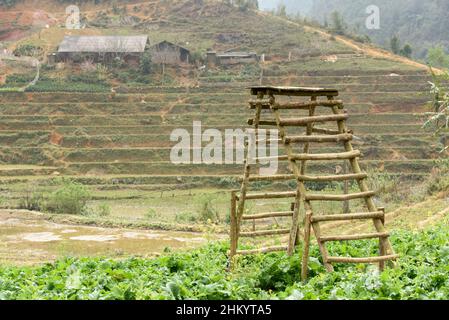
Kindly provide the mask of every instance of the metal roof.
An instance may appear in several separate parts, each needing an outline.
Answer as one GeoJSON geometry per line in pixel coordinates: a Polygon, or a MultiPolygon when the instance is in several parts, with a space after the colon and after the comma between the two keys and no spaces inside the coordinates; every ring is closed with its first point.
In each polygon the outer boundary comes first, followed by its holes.
{"type": "Polygon", "coordinates": [[[137,36],[65,36],[59,47],[58,52],[62,53],[65,52],[94,53],[99,52],[106,53],[110,52],[131,53],[139,53],[144,52],[148,40],[148,36],[144,35],[137,36]]]}
{"type": "Polygon", "coordinates": [[[184,51],[188,51],[190,50],[186,48],[171,42],[167,41],[168,40],[164,40],[151,46],[152,48],[157,47],[163,44],[166,44],[170,46],[179,47],[181,49],[186,50],[184,51]]]}
{"type": "Polygon", "coordinates": [[[233,58],[231,57],[241,58],[257,56],[257,53],[253,52],[227,52],[223,53],[217,54],[217,57],[228,57],[233,58]]]}

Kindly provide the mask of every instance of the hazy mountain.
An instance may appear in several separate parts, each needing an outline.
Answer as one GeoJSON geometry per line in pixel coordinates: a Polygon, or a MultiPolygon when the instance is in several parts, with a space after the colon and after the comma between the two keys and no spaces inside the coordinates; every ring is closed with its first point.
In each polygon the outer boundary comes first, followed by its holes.
{"type": "Polygon", "coordinates": [[[280,3],[286,5],[287,12],[291,14],[295,14],[299,12],[305,15],[310,13],[309,12],[312,7],[314,0],[259,0],[259,7],[264,10],[269,10],[276,9],[280,3]]]}
{"type": "Polygon", "coordinates": [[[357,33],[367,35],[376,43],[389,49],[391,38],[395,35],[399,37],[402,46],[409,42],[413,48],[414,56],[418,58],[425,58],[428,49],[437,45],[441,45],[449,51],[449,11],[449,0],[394,0],[334,0],[288,1],[284,0],[286,4],[291,3],[288,7],[290,13],[298,10],[303,14],[318,20],[323,23],[326,21],[330,22],[330,14],[334,11],[338,11],[352,30],[357,33]],[[367,9],[371,5],[379,6],[380,13],[380,29],[370,30],[365,27],[365,22],[368,16],[367,9]]]}

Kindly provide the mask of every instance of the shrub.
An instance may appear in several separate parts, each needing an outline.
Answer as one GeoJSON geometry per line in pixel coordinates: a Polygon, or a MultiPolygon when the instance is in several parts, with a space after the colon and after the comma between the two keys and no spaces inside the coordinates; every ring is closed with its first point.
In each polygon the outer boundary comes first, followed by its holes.
{"type": "Polygon", "coordinates": [[[33,211],[41,211],[42,209],[43,199],[43,195],[42,193],[30,190],[27,190],[25,196],[20,199],[18,206],[19,209],[23,209],[33,211]]]}
{"type": "Polygon", "coordinates": [[[101,217],[109,216],[111,213],[111,208],[108,204],[104,203],[98,206],[95,212],[96,214],[97,215],[101,217]]]}
{"type": "Polygon", "coordinates": [[[197,222],[198,219],[196,215],[190,212],[180,212],[182,213],[177,213],[175,216],[175,221],[181,223],[190,223],[197,222]]]}
{"type": "Polygon", "coordinates": [[[199,204],[199,219],[203,222],[209,222],[207,221],[217,222],[220,220],[218,211],[216,209],[213,203],[214,199],[211,195],[205,195],[200,197],[199,204]]]}
{"type": "Polygon", "coordinates": [[[152,58],[150,53],[147,52],[143,54],[143,55],[140,62],[140,69],[141,73],[147,75],[151,73],[152,69],[152,58]]]}
{"type": "Polygon", "coordinates": [[[149,219],[153,219],[159,217],[159,215],[156,211],[156,210],[151,208],[151,209],[148,210],[144,215],[145,218],[149,219]]]}
{"type": "Polygon", "coordinates": [[[30,44],[24,44],[26,45],[21,45],[16,48],[13,53],[17,56],[25,56],[38,57],[43,53],[43,49],[41,47],[32,45],[30,44]]]}
{"type": "Polygon", "coordinates": [[[63,180],[61,187],[50,195],[45,204],[45,209],[51,212],[59,213],[72,214],[82,214],[86,213],[86,207],[87,203],[91,198],[91,194],[87,187],[81,184],[74,182],[70,180],[63,180]]]}

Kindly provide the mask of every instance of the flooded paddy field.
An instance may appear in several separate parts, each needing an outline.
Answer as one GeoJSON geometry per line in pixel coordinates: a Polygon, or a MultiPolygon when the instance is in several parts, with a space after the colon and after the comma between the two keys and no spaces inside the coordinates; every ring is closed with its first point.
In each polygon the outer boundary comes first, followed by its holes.
{"type": "Polygon", "coordinates": [[[148,257],[156,256],[168,248],[172,250],[184,250],[200,246],[206,242],[206,238],[202,234],[181,232],[124,229],[120,228],[106,228],[55,223],[46,220],[45,215],[26,211],[0,210],[0,264],[29,265],[46,262],[50,262],[56,259],[68,256],[95,256],[117,258],[133,256],[148,257]]]}

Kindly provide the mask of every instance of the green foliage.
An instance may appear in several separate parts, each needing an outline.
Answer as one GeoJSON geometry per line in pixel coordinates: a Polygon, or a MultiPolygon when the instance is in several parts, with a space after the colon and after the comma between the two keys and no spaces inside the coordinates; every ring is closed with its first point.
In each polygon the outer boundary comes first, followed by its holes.
{"type": "Polygon", "coordinates": [[[259,5],[257,0],[235,0],[234,2],[237,7],[242,11],[244,12],[250,9],[258,9],[259,5]]]}
{"type": "Polygon", "coordinates": [[[142,74],[147,75],[151,73],[152,69],[152,58],[150,53],[149,52],[145,52],[141,58],[140,65],[140,70],[142,74]]]}
{"type": "Polygon", "coordinates": [[[198,221],[198,216],[191,212],[180,212],[175,215],[175,221],[179,223],[193,223],[198,221]]]}
{"type": "Polygon", "coordinates": [[[144,215],[144,217],[147,219],[151,219],[149,220],[157,218],[160,216],[155,209],[149,209],[144,215]]]}
{"type": "Polygon", "coordinates": [[[428,63],[432,66],[438,67],[449,68],[449,56],[445,51],[445,49],[441,46],[437,46],[433,48],[430,48],[428,52],[427,59],[428,63]]]}
{"type": "Polygon", "coordinates": [[[407,44],[400,50],[399,54],[405,57],[410,58],[411,58],[413,52],[412,47],[408,44],[407,44]]]}
{"type": "Polygon", "coordinates": [[[400,50],[400,41],[398,37],[397,36],[393,36],[390,41],[390,45],[391,51],[395,54],[399,54],[400,50]]]}
{"type": "Polygon", "coordinates": [[[101,217],[105,217],[110,215],[112,210],[111,211],[111,207],[108,204],[104,203],[102,204],[100,204],[96,209],[94,213],[97,215],[101,217]]]}
{"type": "Polygon", "coordinates": [[[426,129],[431,129],[434,133],[436,135],[441,137],[442,147],[441,153],[449,149],[449,142],[445,133],[449,132],[449,93],[446,88],[445,84],[449,79],[449,74],[447,73],[439,76],[433,74],[433,82],[430,82],[431,88],[430,92],[433,96],[433,100],[431,108],[432,110],[426,114],[427,116],[427,120],[423,126],[426,129]]]}
{"type": "Polygon", "coordinates": [[[340,35],[344,35],[347,28],[346,23],[345,23],[343,18],[339,12],[337,11],[333,11],[331,14],[331,30],[335,33],[340,35]]]}
{"type": "Polygon", "coordinates": [[[219,213],[214,203],[214,196],[210,195],[205,195],[201,196],[198,202],[198,207],[199,217],[202,222],[217,222],[220,220],[219,213]]]}
{"type": "MultiPolygon", "coordinates": [[[[428,49],[438,44],[442,44],[447,51],[449,49],[447,32],[449,24],[446,14],[449,10],[449,2],[445,1],[402,1],[380,0],[375,1],[367,0],[313,0],[313,4],[309,13],[310,17],[319,20],[322,24],[326,20],[333,11],[338,10],[343,16],[348,25],[348,27],[356,32],[368,35],[376,43],[383,46],[390,46],[391,35],[395,35],[405,43],[410,43],[410,46],[414,48],[414,57],[421,58],[425,58],[427,54],[428,49]],[[371,30],[364,27],[367,17],[366,8],[371,5],[377,5],[380,9],[380,29],[375,29],[371,30]]],[[[294,1],[299,3],[304,1],[294,1]]]]}
{"type": "Polygon", "coordinates": [[[19,1],[17,0],[0,0],[0,6],[12,7],[13,6],[19,1]]]}
{"type": "Polygon", "coordinates": [[[56,81],[47,81],[39,81],[33,86],[27,88],[26,91],[31,92],[87,92],[91,93],[102,92],[110,92],[110,86],[107,86],[101,83],[90,83],[78,82],[56,81]]]}
{"type": "Polygon", "coordinates": [[[41,47],[29,44],[25,44],[17,47],[14,51],[14,55],[19,56],[39,57],[43,52],[43,50],[41,47]]]}
{"type": "Polygon", "coordinates": [[[43,195],[42,193],[37,191],[33,189],[28,189],[25,194],[20,200],[18,206],[19,209],[23,209],[33,211],[41,211],[44,200],[43,195]]]}
{"type": "MultiPolygon", "coordinates": [[[[319,256],[317,247],[313,246],[311,251],[310,280],[305,284],[300,281],[300,253],[288,258],[284,253],[276,253],[240,258],[236,271],[232,275],[226,272],[228,245],[215,243],[198,250],[181,253],[169,253],[159,258],[151,260],[132,258],[119,261],[97,258],[66,258],[52,264],[30,267],[0,267],[0,299],[112,299],[116,300],[181,299],[227,300],[282,299],[324,300],[331,299],[389,300],[446,299],[449,293],[449,283],[446,278],[449,271],[449,229],[447,222],[424,232],[401,231],[392,235],[393,246],[401,256],[398,268],[388,269],[380,274],[371,266],[337,265],[334,273],[326,273],[320,260],[313,258],[319,256]]],[[[351,252],[347,243],[336,243],[329,246],[331,253],[362,256],[375,254],[377,242],[356,241],[351,252]]]]}
{"type": "Polygon", "coordinates": [[[87,187],[79,183],[71,181],[72,180],[63,179],[60,187],[54,192],[50,194],[48,198],[45,202],[44,208],[48,211],[57,213],[72,214],[83,214],[87,212],[86,208],[87,202],[92,198],[91,193],[87,187]]]}

